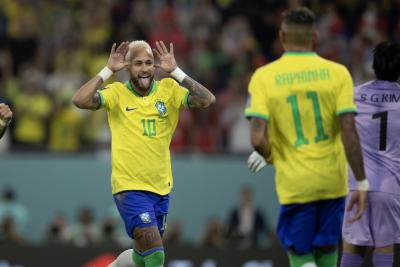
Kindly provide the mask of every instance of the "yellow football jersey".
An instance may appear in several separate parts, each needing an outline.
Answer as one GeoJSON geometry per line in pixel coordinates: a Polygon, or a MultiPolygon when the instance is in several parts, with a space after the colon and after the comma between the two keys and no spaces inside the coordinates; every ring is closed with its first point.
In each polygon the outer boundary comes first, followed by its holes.
{"type": "Polygon", "coordinates": [[[280,204],[304,203],[324,199],[336,198],[347,195],[347,166],[345,154],[341,139],[340,127],[337,115],[348,112],[356,112],[353,93],[353,82],[347,70],[344,66],[322,58],[312,52],[286,52],[281,58],[256,70],[251,79],[249,86],[249,101],[245,113],[246,117],[256,117],[268,120],[268,137],[271,143],[273,160],[276,171],[276,186],[280,204]]]}
{"type": "Polygon", "coordinates": [[[168,194],[171,190],[173,183],[169,146],[178,121],[180,108],[188,106],[189,91],[181,86],[174,80],[170,78],[165,78],[159,81],[154,81],[149,95],[142,97],[136,93],[129,82],[122,83],[116,82],[110,84],[100,91],[101,105],[107,109],[112,138],[112,167],[111,182],[113,194],[128,190],[143,190],[162,195],[168,194]]]}

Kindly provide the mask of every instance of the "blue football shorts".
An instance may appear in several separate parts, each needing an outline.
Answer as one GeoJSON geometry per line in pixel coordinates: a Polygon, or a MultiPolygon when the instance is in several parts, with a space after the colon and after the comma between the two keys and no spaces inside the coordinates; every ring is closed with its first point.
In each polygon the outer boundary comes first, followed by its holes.
{"type": "Polygon", "coordinates": [[[281,205],[277,232],[281,243],[286,250],[291,251],[299,255],[311,253],[315,247],[320,247],[336,245],[341,237],[341,229],[343,220],[345,205],[345,197],[334,199],[322,200],[301,204],[295,204],[281,205]]]}
{"type": "Polygon", "coordinates": [[[127,234],[132,238],[134,238],[133,231],[136,227],[142,228],[157,225],[160,234],[162,235],[166,227],[166,223],[170,198],[169,195],[159,195],[151,192],[143,191],[124,191],[114,195],[113,197],[119,212],[124,222],[127,234]]]}

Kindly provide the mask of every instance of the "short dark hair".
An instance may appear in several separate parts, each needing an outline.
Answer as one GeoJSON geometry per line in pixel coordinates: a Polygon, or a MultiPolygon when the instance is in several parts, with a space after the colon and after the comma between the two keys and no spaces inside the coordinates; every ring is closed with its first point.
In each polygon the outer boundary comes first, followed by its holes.
{"type": "Polygon", "coordinates": [[[314,33],[316,30],[315,23],[316,19],[314,13],[309,9],[305,7],[296,8],[287,10],[283,13],[283,19],[281,29],[281,31],[285,33],[285,42],[290,43],[301,45],[305,45],[309,46],[312,42],[314,33]]]}
{"type": "Polygon", "coordinates": [[[399,79],[400,73],[400,45],[396,43],[392,43],[385,41],[377,45],[373,51],[373,68],[376,76],[378,80],[396,81],[399,79]]]}
{"type": "Polygon", "coordinates": [[[283,22],[289,24],[295,24],[299,25],[310,26],[314,25],[316,21],[316,17],[315,15],[309,8],[305,7],[300,7],[296,8],[287,10],[283,13],[283,22]]]}

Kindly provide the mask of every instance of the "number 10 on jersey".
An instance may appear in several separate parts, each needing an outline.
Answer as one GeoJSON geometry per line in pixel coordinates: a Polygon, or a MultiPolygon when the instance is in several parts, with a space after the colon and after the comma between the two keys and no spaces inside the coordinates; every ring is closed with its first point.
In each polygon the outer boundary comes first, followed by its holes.
{"type": "Polygon", "coordinates": [[[141,122],[142,122],[143,132],[143,136],[147,136],[152,137],[156,136],[156,120],[154,119],[142,119],[141,122]]]}
{"type": "MultiPolygon", "coordinates": [[[[291,105],[293,118],[294,120],[297,138],[294,145],[296,148],[302,145],[309,144],[308,139],[304,135],[298,101],[297,95],[293,94],[286,98],[287,102],[291,105]]],[[[329,137],[325,132],[323,125],[321,113],[317,92],[313,91],[307,91],[307,98],[310,99],[312,106],[313,104],[314,117],[315,125],[316,123],[317,134],[313,140],[317,143],[324,140],[327,140],[329,137]]]]}

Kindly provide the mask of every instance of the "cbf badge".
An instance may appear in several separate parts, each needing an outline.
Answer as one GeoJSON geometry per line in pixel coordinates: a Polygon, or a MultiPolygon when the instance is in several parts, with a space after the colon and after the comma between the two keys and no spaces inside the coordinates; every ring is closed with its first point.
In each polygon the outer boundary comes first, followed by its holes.
{"type": "Polygon", "coordinates": [[[145,223],[150,223],[151,221],[150,214],[147,212],[140,214],[139,216],[142,222],[145,223]]]}
{"type": "Polygon", "coordinates": [[[167,109],[165,105],[161,100],[157,100],[155,104],[155,106],[158,112],[160,117],[165,117],[169,114],[167,114],[167,109]]]}

